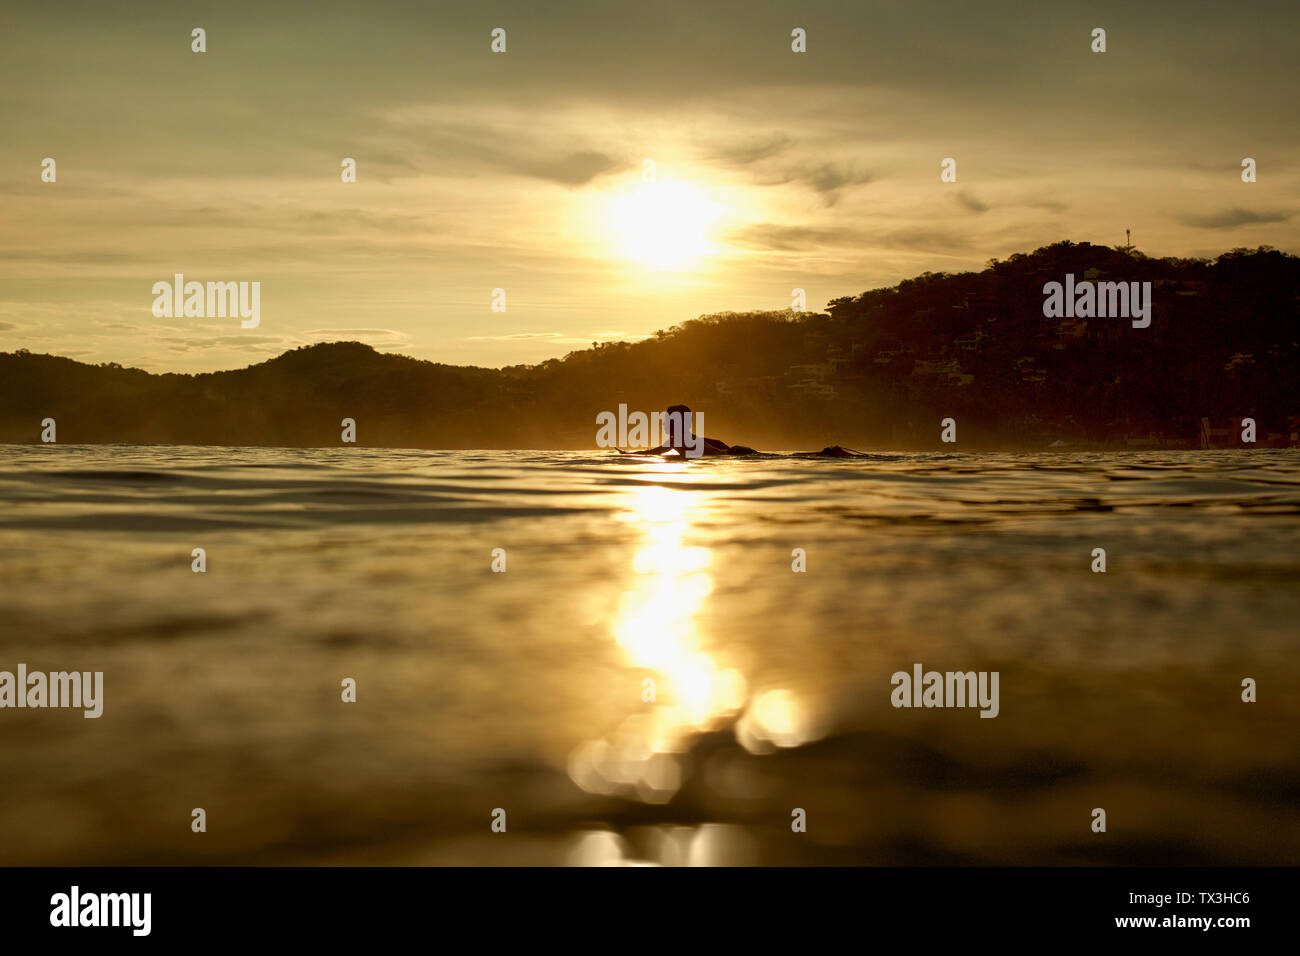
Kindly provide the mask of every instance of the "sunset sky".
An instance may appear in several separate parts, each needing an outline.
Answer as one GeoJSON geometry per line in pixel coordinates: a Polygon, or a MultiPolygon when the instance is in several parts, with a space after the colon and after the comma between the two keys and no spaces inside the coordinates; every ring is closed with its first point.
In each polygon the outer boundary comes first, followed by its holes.
{"type": "Polygon", "coordinates": [[[793,287],[806,289],[808,308],[927,271],[957,271],[1063,239],[1121,245],[1126,227],[1147,255],[1211,256],[1236,246],[1268,244],[1299,253],[1295,43],[1300,7],[1279,3],[698,3],[221,3],[9,3],[0,15],[0,345],[159,370],[200,371],[243,366],[309,342],[352,339],[433,361],[493,366],[540,361],[601,340],[634,339],[706,312],[788,308],[793,287]],[[237,319],[155,319],[151,286],[180,272],[197,281],[261,281],[261,327],[241,330],[237,319]],[[1241,183],[1241,158],[1258,160],[1258,183],[1241,183]],[[358,183],[340,182],[342,158],[357,159],[358,183]],[[939,182],[942,158],[956,158],[958,182],[939,182]],[[507,53],[489,52],[492,28],[506,28],[507,53]],[[1108,53],[1090,52],[1092,28],[1106,28],[1108,53]],[[807,30],[807,54],[790,52],[792,28],[807,30]],[[207,53],[190,52],[192,28],[207,30],[207,53]],[[57,183],[40,182],[42,158],[57,160],[57,183]],[[507,311],[490,311],[492,289],[506,289],[507,311]],[[655,160],[657,183],[642,183],[643,159],[655,160]]]}

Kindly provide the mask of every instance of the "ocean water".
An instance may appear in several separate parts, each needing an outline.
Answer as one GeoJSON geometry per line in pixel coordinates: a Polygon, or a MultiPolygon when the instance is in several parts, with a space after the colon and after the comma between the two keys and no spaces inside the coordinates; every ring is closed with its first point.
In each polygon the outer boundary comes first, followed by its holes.
{"type": "Polygon", "coordinates": [[[104,672],[103,717],[87,720],[79,710],[0,708],[0,863],[7,864],[1086,863],[1295,863],[1300,857],[1300,453],[1293,451],[1048,454],[881,454],[855,460],[713,459],[677,463],[576,452],[464,452],[57,445],[0,447],[0,670],[104,672]],[[999,715],[982,719],[977,708],[893,708],[891,674],[924,670],[998,672],[999,715]],[[1241,701],[1243,678],[1257,680],[1257,703],[1241,701]],[[207,832],[191,831],[192,809],[206,810],[207,832]],[[206,550],[206,573],[191,571],[193,548],[206,550]],[[1092,832],[1094,807],[1106,810],[1107,832],[1092,832]],[[1107,572],[1092,572],[1094,548],[1106,549],[1107,572]],[[340,699],[344,679],[356,681],[356,702],[340,699]],[[504,549],[505,573],[493,573],[493,549],[504,549]]]}

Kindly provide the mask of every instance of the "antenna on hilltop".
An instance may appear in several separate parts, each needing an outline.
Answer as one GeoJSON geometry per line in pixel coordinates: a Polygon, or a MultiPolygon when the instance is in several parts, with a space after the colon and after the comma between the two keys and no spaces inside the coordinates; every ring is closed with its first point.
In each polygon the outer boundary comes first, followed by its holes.
{"type": "Polygon", "coordinates": [[[1132,250],[1131,237],[1131,230],[1126,229],[1126,243],[1124,248],[1126,252],[1130,251],[1132,250]]]}

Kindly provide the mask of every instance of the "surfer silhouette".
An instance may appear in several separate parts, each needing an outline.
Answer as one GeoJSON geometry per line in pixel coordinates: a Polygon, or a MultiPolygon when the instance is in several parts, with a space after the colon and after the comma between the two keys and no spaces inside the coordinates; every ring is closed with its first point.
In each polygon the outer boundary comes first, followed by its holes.
{"type": "MultiPolygon", "coordinates": [[[[632,454],[653,455],[678,455],[689,458],[709,456],[744,456],[761,454],[751,447],[740,445],[729,445],[719,439],[695,435],[691,427],[692,413],[688,406],[678,404],[669,407],[665,415],[665,424],[668,438],[665,443],[654,448],[632,454]]],[[[857,453],[837,445],[825,448],[819,452],[798,453],[802,456],[833,457],[859,457],[857,453]]]]}

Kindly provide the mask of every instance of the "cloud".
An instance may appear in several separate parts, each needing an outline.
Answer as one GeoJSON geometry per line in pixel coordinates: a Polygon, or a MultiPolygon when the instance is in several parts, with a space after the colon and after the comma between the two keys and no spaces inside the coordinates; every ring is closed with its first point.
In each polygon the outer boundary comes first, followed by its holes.
{"type": "Polygon", "coordinates": [[[131,264],[143,261],[143,257],[115,250],[72,250],[56,252],[45,250],[21,249],[0,250],[0,260],[48,262],[66,264],[112,265],[131,264]]]}
{"type": "Polygon", "coordinates": [[[517,160],[512,164],[515,171],[538,178],[555,182],[563,185],[576,186],[585,184],[601,176],[626,168],[626,163],[596,151],[586,150],[547,160],[517,160]]]}
{"type": "Polygon", "coordinates": [[[834,205],[843,189],[849,186],[865,184],[872,181],[872,174],[827,162],[829,163],[810,164],[787,168],[775,184],[797,183],[805,185],[822,195],[824,201],[827,206],[834,205]]]}
{"type": "MultiPolygon", "coordinates": [[[[382,233],[407,233],[426,235],[436,230],[426,217],[401,213],[386,213],[355,209],[342,209],[330,211],[315,210],[288,217],[278,222],[271,221],[261,224],[261,228],[272,228],[301,233],[305,231],[310,233],[354,231],[358,226],[382,233]]],[[[249,223],[246,218],[233,224],[245,227],[249,223]]]]}
{"type": "Polygon", "coordinates": [[[564,339],[564,333],[558,332],[521,332],[509,334],[488,336],[467,336],[466,339],[470,341],[517,341],[539,339],[564,339]]]}
{"type": "Polygon", "coordinates": [[[380,328],[318,328],[303,331],[301,335],[356,336],[378,336],[400,338],[405,338],[406,334],[396,330],[380,328]]]}
{"type": "Polygon", "coordinates": [[[1184,224],[1200,228],[1215,229],[1229,229],[1244,225],[1288,222],[1292,214],[1278,210],[1258,212],[1234,207],[1213,213],[1184,215],[1178,220],[1184,224]]]}
{"type": "Polygon", "coordinates": [[[901,230],[891,234],[884,240],[887,247],[911,249],[927,252],[934,252],[944,250],[960,250],[970,248],[971,243],[968,239],[950,232],[935,230],[901,230]]]}
{"type": "Polygon", "coordinates": [[[968,209],[976,213],[983,213],[988,211],[990,207],[988,204],[981,201],[971,194],[962,190],[956,197],[959,202],[968,209]]]}
{"type": "Polygon", "coordinates": [[[235,334],[237,335],[220,336],[207,341],[211,344],[239,346],[243,347],[272,345],[278,348],[284,346],[286,339],[281,336],[247,336],[235,334]]]}
{"type": "Polygon", "coordinates": [[[566,112],[553,113],[544,133],[525,133],[535,115],[518,107],[484,111],[428,104],[414,106],[408,105],[378,110],[378,118],[389,127],[387,134],[416,154],[435,153],[438,161],[420,173],[443,175],[456,172],[479,177],[488,169],[547,181],[570,187],[584,185],[604,176],[629,168],[630,162],[594,146],[580,115],[566,112]]]}
{"type": "Polygon", "coordinates": [[[830,228],[787,226],[771,223],[759,223],[731,233],[726,237],[734,244],[747,248],[770,251],[805,251],[810,247],[821,247],[867,243],[867,237],[857,230],[836,227],[830,228]]]}
{"type": "Polygon", "coordinates": [[[468,336],[467,341],[490,341],[509,342],[541,340],[562,344],[590,345],[602,341],[637,341],[650,337],[649,334],[631,334],[621,331],[603,331],[590,333],[584,336],[557,332],[544,332],[532,333],[526,332],[489,336],[468,336]]]}
{"type": "Polygon", "coordinates": [[[164,337],[160,340],[168,344],[169,349],[185,351],[191,350],[202,351],[208,350],[221,346],[232,348],[236,350],[273,351],[285,350],[294,347],[294,340],[285,336],[245,335],[234,334],[219,336],[195,336],[191,338],[179,339],[172,337],[164,337]]]}
{"type": "Polygon", "coordinates": [[[716,161],[735,166],[745,166],[766,160],[785,152],[794,141],[790,136],[778,133],[765,137],[756,137],[715,147],[708,158],[716,161]]]}

